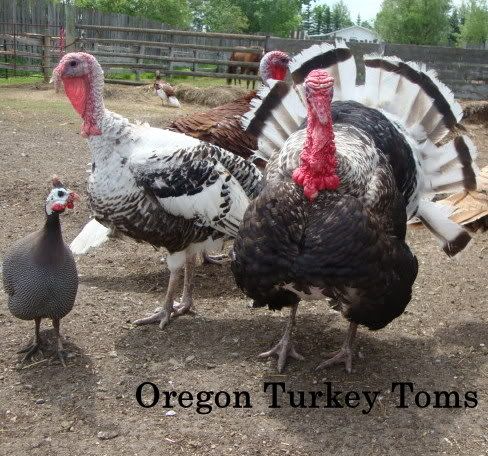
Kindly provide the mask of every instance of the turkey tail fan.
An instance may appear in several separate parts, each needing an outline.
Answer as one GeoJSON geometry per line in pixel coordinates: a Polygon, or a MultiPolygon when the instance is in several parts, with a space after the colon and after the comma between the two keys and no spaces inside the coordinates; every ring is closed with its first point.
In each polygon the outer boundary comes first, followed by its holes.
{"type": "Polygon", "coordinates": [[[91,249],[99,246],[109,240],[109,237],[111,233],[111,229],[107,228],[99,223],[96,219],[93,219],[85,225],[82,230],[72,242],[70,245],[70,249],[73,254],[80,255],[87,253],[91,249]]]}
{"type": "Polygon", "coordinates": [[[451,141],[443,145],[438,147],[428,140],[425,141],[421,150],[421,155],[422,171],[424,172],[426,185],[425,191],[437,193],[449,193],[461,190],[472,191],[476,190],[477,186],[477,176],[479,173],[479,169],[474,161],[477,156],[477,150],[471,139],[466,136],[458,136],[451,141]]]}
{"type": "Polygon", "coordinates": [[[413,62],[404,62],[397,57],[383,57],[376,55],[368,55],[364,57],[365,69],[365,85],[363,89],[363,103],[368,106],[382,109],[398,117],[410,131],[415,131],[415,126],[421,126],[425,134],[433,143],[437,143],[449,133],[459,126],[458,122],[462,119],[463,112],[461,106],[454,100],[454,96],[451,90],[437,78],[437,74],[432,70],[426,70],[425,65],[413,62]]]}
{"type": "Polygon", "coordinates": [[[471,237],[468,232],[459,225],[448,218],[449,215],[444,207],[434,202],[424,200],[420,200],[417,213],[416,215],[431,232],[440,240],[443,249],[446,254],[451,257],[456,255],[464,249],[470,241],[471,237]]]}
{"type": "Polygon", "coordinates": [[[300,129],[307,115],[306,109],[300,97],[293,87],[289,87],[284,81],[268,80],[269,87],[263,88],[251,102],[252,109],[243,116],[241,120],[243,128],[257,137],[258,141],[259,157],[268,160],[275,151],[279,151],[291,134],[300,129]]]}
{"type": "Polygon", "coordinates": [[[307,75],[314,69],[325,69],[334,79],[334,101],[356,100],[356,66],[354,58],[350,50],[345,44],[337,43],[336,46],[326,43],[321,44],[316,44],[304,50],[295,56],[290,63],[289,68],[293,82],[298,86],[302,85],[307,75]]]}

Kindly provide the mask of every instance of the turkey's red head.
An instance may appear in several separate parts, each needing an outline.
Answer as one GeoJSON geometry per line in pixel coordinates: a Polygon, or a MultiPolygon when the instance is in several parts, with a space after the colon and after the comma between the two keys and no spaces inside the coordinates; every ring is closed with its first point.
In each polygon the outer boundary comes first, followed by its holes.
{"type": "Polygon", "coordinates": [[[61,182],[57,176],[53,176],[52,182],[53,184],[53,188],[49,194],[46,200],[45,210],[48,215],[50,215],[53,213],[59,213],[63,212],[66,208],[70,209],[74,208],[74,202],[79,200],[80,198],[78,194],[64,187],[64,186],[61,182]]]}
{"type": "Polygon", "coordinates": [[[263,56],[260,63],[260,71],[261,79],[265,82],[269,79],[281,80],[285,80],[288,70],[288,66],[291,60],[291,58],[285,52],[281,51],[270,51],[263,56]]]}
{"type": "Polygon", "coordinates": [[[310,72],[304,82],[305,93],[307,102],[319,122],[324,125],[329,122],[331,122],[331,105],[333,96],[334,78],[325,71],[318,69],[310,72]]]}
{"type": "Polygon", "coordinates": [[[337,163],[331,112],[334,80],[325,70],[318,69],[310,72],[304,82],[304,86],[308,111],[307,134],[300,158],[300,167],[294,171],[293,178],[296,183],[303,186],[305,195],[311,202],[316,198],[320,190],[335,190],[340,186],[340,180],[336,173],[337,163]]]}
{"type": "Polygon", "coordinates": [[[80,115],[84,121],[82,129],[82,134],[86,136],[98,135],[102,134],[97,124],[103,107],[102,93],[103,87],[103,71],[96,59],[92,55],[82,52],[66,54],[53,71],[53,75],[51,80],[57,88],[62,84],[64,86],[65,92],[74,108],[80,115]]]}

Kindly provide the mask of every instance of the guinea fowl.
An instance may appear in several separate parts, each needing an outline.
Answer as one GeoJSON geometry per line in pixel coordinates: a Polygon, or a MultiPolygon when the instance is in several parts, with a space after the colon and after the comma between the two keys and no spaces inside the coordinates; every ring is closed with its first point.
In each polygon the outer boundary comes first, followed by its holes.
{"type": "Polygon", "coordinates": [[[161,328],[168,324],[172,315],[176,316],[187,312],[191,307],[196,255],[203,251],[221,246],[225,237],[235,236],[244,212],[261,180],[261,173],[253,164],[223,149],[173,131],[132,124],[126,119],[105,109],[102,96],[104,79],[102,68],[93,56],[80,52],[65,55],[54,70],[53,79],[56,84],[63,83],[68,97],[83,119],[82,134],[87,137],[92,156],[92,171],[89,178],[88,190],[91,209],[98,222],[134,239],[146,242],[156,247],[164,247],[170,252],[167,261],[170,277],[163,309],[150,317],[137,320],[134,324],[160,323],[161,328]],[[182,303],[173,307],[179,275],[184,266],[185,270],[182,303]]]}
{"type": "Polygon", "coordinates": [[[445,252],[453,256],[469,242],[469,235],[458,225],[450,221],[435,204],[422,198],[440,188],[451,191],[460,187],[471,188],[476,185],[475,167],[472,161],[476,151],[468,138],[460,137],[438,148],[433,144],[455,127],[459,118],[457,106],[451,95],[431,73],[423,73],[416,64],[406,64],[395,58],[366,57],[366,85],[360,89],[355,86],[355,64],[348,49],[322,45],[303,52],[290,66],[295,89],[277,81],[255,101],[255,109],[246,116],[244,124],[275,152],[266,170],[265,187],[247,209],[234,245],[232,267],[237,284],[254,302],[255,307],[267,306],[272,309],[291,307],[290,319],[283,337],[275,347],[260,356],[278,355],[278,371],[282,371],[288,357],[302,359],[295,349],[291,338],[299,300],[330,298],[333,308],[340,311],[349,322],[349,331],[341,349],[331,354],[319,367],[343,363],[349,373],[352,368],[352,345],[359,323],[373,330],[382,328],[403,312],[411,297],[412,286],[417,275],[418,263],[405,242],[406,220],[417,214],[442,241],[445,252]],[[371,70],[375,72],[378,67],[382,72],[373,84],[371,70]],[[381,107],[373,95],[375,90],[381,101],[381,107]],[[324,66],[326,70],[314,70],[315,66],[324,66]],[[346,101],[350,97],[364,102],[346,101]],[[407,105],[411,111],[400,112],[407,105]],[[331,102],[334,92],[338,101],[331,102]]]}
{"type": "Polygon", "coordinates": [[[175,90],[170,84],[163,80],[161,78],[159,70],[156,71],[156,76],[154,84],[154,89],[156,94],[162,101],[162,105],[168,105],[171,107],[179,108],[182,106],[177,98],[175,90]]]}
{"type": "MultiPolygon", "coordinates": [[[[167,127],[171,130],[177,131],[221,147],[244,158],[254,157],[257,146],[257,141],[255,136],[241,128],[241,117],[252,108],[250,103],[256,95],[256,91],[252,91],[233,101],[204,112],[195,113],[180,117],[175,120],[167,127]]],[[[283,80],[286,76],[290,59],[288,55],[281,51],[270,51],[262,58],[260,64],[260,75],[265,84],[268,79],[283,80]]],[[[255,164],[263,170],[266,162],[256,157],[255,164]]]]}
{"type": "Polygon", "coordinates": [[[21,320],[35,320],[35,334],[33,342],[18,353],[25,353],[22,363],[26,361],[41,349],[40,325],[42,318],[48,318],[52,320],[57,340],[57,352],[61,363],[65,366],[65,356],[60,331],[60,320],[70,312],[74,304],[78,286],[78,275],[75,261],[69,247],[64,243],[61,230],[59,215],[67,208],[73,208],[74,201],[79,198],[77,194],[64,187],[57,177],[53,177],[53,187],[45,202],[46,221],[43,228],[21,239],[15,243],[5,257],[3,264],[3,284],[8,297],[8,307],[12,314],[21,320]]]}

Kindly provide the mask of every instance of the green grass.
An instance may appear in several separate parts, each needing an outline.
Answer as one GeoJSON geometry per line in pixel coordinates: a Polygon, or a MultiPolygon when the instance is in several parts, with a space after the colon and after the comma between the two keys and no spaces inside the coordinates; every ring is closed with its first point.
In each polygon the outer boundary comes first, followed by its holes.
{"type": "Polygon", "coordinates": [[[9,70],[9,77],[5,78],[5,73],[0,69],[0,86],[14,85],[23,84],[31,84],[41,82],[43,81],[43,74],[34,74],[18,76],[10,76],[11,72],[9,70]]]}

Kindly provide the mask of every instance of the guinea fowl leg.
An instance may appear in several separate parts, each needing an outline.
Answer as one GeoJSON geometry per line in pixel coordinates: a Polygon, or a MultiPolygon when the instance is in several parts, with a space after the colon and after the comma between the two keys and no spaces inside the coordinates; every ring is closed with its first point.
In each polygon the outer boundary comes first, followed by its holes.
{"type": "Polygon", "coordinates": [[[41,349],[42,341],[40,337],[40,328],[41,318],[35,318],[35,334],[33,342],[27,346],[18,351],[18,353],[26,353],[22,359],[21,364],[22,364],[32,358],[33,355],[39,351],[43,354],[41,349]]]}
{"type": "Polygon", "coordinates": [[[294,344],[291,340],[291,336],[296,323],[296,314],[298,306],[298,302],[291,307],[290,317],[283,335],[279,342],[270,350],[262,353],[257,356],[260,358],[268,357],[274,355],[278,355],[278,371],[280,374],[283,370],[288,357],[298,360],[304,360],[303,356],[296,352],[294,344]]]}
{"type": "Polygon", "coordinates": [[[138,326],[142,325],[159,323],[160,328],[163,329],[169,323],[171,315],[173,312],[173,308],[174,300],[177,290],[181,269],[181,267],[170,270],[170,276],[167,290],[165,299],[165,303],[164,308],[160,310],[152,315],[148,317],[140,319],[134,321],[133,324],[138,326]]]}
{"type": "Polygon", "coordinates": [[[53,321],[53,325],[55,332],[57,344],[57,351],[58,357],[63,367],[66,367],[66,353],[64,349],[62,341],[62,337],[60,333],[60,319],[56,318],[55,318],[51,321],[53,321]]]}
{"type": "Polygon", "coordinates": [[[190,312],[190,309],[193,303],[193,299],[192,297],[194,285],[194,278],[196,262],[196,255],[187,255],[185,266],[185,270],[183,290],[181,302],[173,305],[173,309],[174,311],[173,316],[175,317],[180,316],[186,313],[190,312]]]}
{"type": "Polygon", "coordinates": [[[353,323],[351,322],[349,326],[348,332],[345,340],[341,349],[335,352],[330,353],[326,355],[328,359],[320,364],[316,369],[320,369],[325,367],[329,367],[333,365],[344,363],[346,370],[346,372],[351,373],[352,369],[352,343],[355,338],[357,330],[357,323],[353,323]]]}

